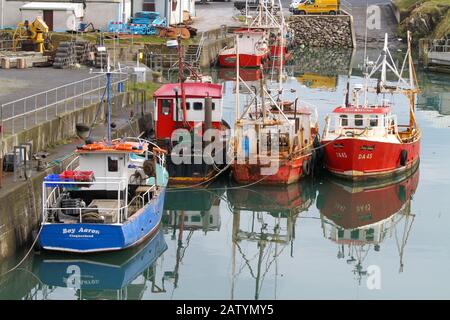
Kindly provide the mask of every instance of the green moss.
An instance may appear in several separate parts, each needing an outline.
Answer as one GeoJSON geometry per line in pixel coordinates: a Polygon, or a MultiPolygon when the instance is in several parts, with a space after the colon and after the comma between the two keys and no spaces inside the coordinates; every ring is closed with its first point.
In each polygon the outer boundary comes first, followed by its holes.
{"type": "Polygon", "coordinates": [[[406,31],[409,30],[413,33],[414,40],[417,41],[422,38],[442,38],[449,34],[449,27],[450,21],[449,16],[450,0],[394,0],[395,3],[399,8],[402,14],[403,19],[400,24],[398,31],[399,36],[405,37],[406,31]]]}
{"type": "Polygon", "coordinates": [[[134,85],[130,86],[130,89],[131,91],[136,90],[145,90],[146,92],[146,94],[147,100],[151,100],[153,97],[154,92],[161,86],[161,83],[157,83],[149,81],[148,81],[144,83],[135,83],[134,85]]]}
{"type": "Polygon", "coordinates": [[[450,9],[442,20],[438,26],[436,28],[433,37],[436,39],[441,39],[450,36],[450,9]]]}

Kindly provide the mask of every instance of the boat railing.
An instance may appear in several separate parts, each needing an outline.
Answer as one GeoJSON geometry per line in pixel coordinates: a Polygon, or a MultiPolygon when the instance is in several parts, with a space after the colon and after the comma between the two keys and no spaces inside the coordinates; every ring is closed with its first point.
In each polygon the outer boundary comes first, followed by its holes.
{"type": "Polygon", "coordinates": [[[132,198],[133,199],[129,202],[125,211],[125,218],[127,219],[129,216],[129,208],[131,208],[135,209],[134,211],[141,209],[148,203],[152,200],[152,194],[155,190],[155,185],[151,185],[144,193],[140,194],[139,194],[132,198]]]}
{"type": "MultiPolygon", "coordinates": [[[[163,151],[157,144],[153,142],[142,138],[136,137],[126,137],[121,140],[123,140],[131,142],[137,142],[142,145],[145,144],[147,144],[153,146],[156,150],[160,150],[163,151]]],[[[164,152],[149,152],[154,155],[155,155],[157,159],[158,159],[161,166],[165,166],[165,157],[163,153],[164,152]]]]}
{"type": "MultiPolygon", "coordinates": [[[[43,181],[43,199],[47,199],[43,203],[43,222],[45,223],[49,213],[57,211],[64,212],[78,212],[78,220],[73,213],[72,216],[81,223],[83,222],[83,213],[92,212],[107,214],[111,216],[111,223],[122,223],[126,218],[128,189],[127,179],[120,177],[96,177],[94,181],[87,182],[77,181],[43,181]],[[62,195],[62,190],[77,190],[86,187],[96,186],[95,185],[107,186],[109,191],[115,191],[114,185],[117,186],[117,206],[102,207],[97,206],[93,207],[88,206],[78,207],[61,207],[58,202],[62,195]],[[123,191],[124,198],[120,197],[123,191]]],[[[100,202],[105,199],[98,199],[100,202]]]]}
{"type": "Polygon", "coordinates": [[[77,164],[78,166],[79,156],[76,156],[76,157],[72,159],[70,163],[67,165],[65,170],[72,170],[76,169],[77,164]]]}

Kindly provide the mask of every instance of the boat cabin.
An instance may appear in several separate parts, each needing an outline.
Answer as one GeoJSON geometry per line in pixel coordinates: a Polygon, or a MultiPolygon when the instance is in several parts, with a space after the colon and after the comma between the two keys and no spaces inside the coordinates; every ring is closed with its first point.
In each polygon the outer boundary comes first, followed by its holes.
{"type": "MultiPolygon", "coordinates": [[[[155,133],[156,139],[170,139],[174,130],[185,127],[184,114],[182,99],[181,87],[179,83],[171,83],[161,86],[154,94],[154,100],[155,110],[154,114],[155,124],[155,133]]],[[[186,120],[192,128],[197,123],[204,123],[208,112],[205,112],[205,98],[210,97],[212,98],[211,122],[213,127],[217,129],[221,129],[222,117],[222,85],[202,82],[187,82],[183,84],[186,100],[186,120]]]]}
{"type": "Polygon", "coordinates": [[[264,52],[268,50],[268,47],[266,39],[266,33],[261,29],[249,29],[243,28],[245,29],[237,29],[234,33],[238,35],[239,47],[239,54],[249,54],[251,55],[260,52],[264,52]]]}
{"type": "MultiPolygon", "coordinates": [[[[333,111],[334,121],[334,130],[332,130],[335,134],[342,135],[347,135],[362,134],[374,136],[383,136],[387,134],[395,134],[398,132],[397,125],[397,119],[395,115],[392,115],[389,107],[382,107],[374,106],[372,107],[338,107],[333,111]]],[[[327,131],[329,128],[329,123],[327,123],[327,131]]]]}
{"type": "Polygon", "coordinates": [[[44,208],[51,222],[64,223],[74,223],[74,221],[96,223],[121,223],[133,215],[154,197],[157,191],[157,185],[163,185],[158,168],[156,164],[158,160],[153,152],[148,151],[148,143],[132,142],[123,142],[116,140],[110,145],[102,142],[86,144],[77,148],[78,160],[78,166],[75,171],[69,167],[61,174],[53,174],[47,177],[44,182],[43,193],[45,201],[44,208]]]}

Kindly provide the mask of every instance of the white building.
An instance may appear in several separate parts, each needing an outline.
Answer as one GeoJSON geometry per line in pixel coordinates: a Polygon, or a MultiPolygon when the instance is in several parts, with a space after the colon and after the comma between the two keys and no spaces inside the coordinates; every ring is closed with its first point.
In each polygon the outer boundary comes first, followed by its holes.
{"type": "Polygon", "coordinates": [[[74,30],[78,29],[80,23],[92,23],[95,28],[106,31],[109,21],[121,21],[124,17],[127,21],[131,14],[132,0],[79,0],[67,1],[56,0],[48,1],[42,0],[38,2],[33,1],[13,0],[1,0],[0,13],[0,28],[13,28],[25,18],[31,21],[37,16],[42,17],[49,27],[51,31],[61,31],[74,30]]]}
{"type": "Polygon", "coordinates": [[[133,7],[132,12],[135,13],[139,11],[154,11],[158,12],[167,19],[169,25],[177,24],[183,21],[184,12],[188,12],[191,17],[196,16],[195,5],[195,0],[134,0],[133,3],[133,7]]]}

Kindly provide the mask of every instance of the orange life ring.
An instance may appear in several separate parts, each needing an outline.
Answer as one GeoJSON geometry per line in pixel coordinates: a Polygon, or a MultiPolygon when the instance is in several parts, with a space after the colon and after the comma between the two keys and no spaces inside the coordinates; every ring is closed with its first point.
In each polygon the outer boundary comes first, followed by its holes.
{"type": "Polygon", "coordinates": [[[87,144],[82,147],[85,150],[93,151],[95,150],[99,150],[103,149],[103,146],[101,144],[93,143],[91,144],[87,144]]]}

